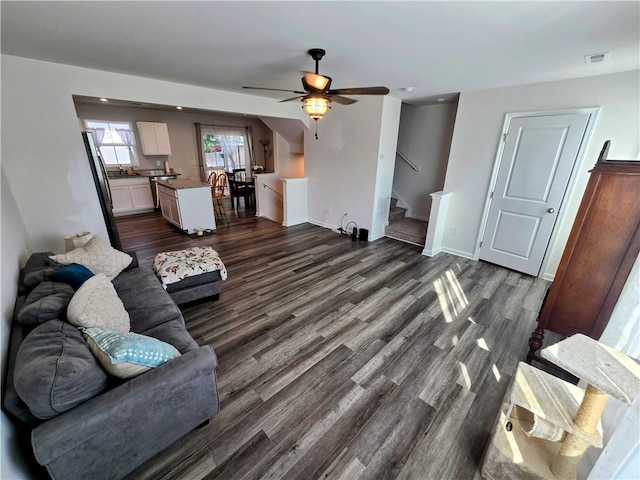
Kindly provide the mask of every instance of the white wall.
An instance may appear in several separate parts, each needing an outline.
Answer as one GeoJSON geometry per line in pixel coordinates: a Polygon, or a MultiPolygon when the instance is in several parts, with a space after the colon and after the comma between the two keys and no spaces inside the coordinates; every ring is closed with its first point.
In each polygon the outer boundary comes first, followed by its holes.
{"type": "MultiPolygon", "coordinates": [[[[2,370],[1,374],[4,382],[6,373],[8,345],[11,323],[17,291],[19,271],[31,252],[30,241],[23,221],[19,213],[14,197],[3,168],[0,171],[1,216],[2,220],[1,239],[2,248],[1,259],[2,270],[1,283],[2,323],[0,327],[2,370]]],[[[1,446],[0,451],[0,478],[8,479],[32,478],[23,458],[19,453],[13,425],[4,411],[0,415],[1,446]]]]}
{"type": "Polygon", "coordinates": [[[452,193],[442,250],[470,257],[476,257],[482,216],[500,135],[506,113],[556,110],[589,107],[602,107],[590,143],[580,164],[573,190],[564,201],[558,226],[543,265],[542,276],[554,276],[588,178],[588,171],[593,165],[605,140],[613,140],[609,158],[620,159],[634,159],[639,151],[640,113],[640,77],[638,71],[514,87],[462,93],[459,102],[444,188],[452,193]],[[458,231],[455,237],[451,235],[452,227],[458,231]]]}
{"type": "Polygon", "coordinates": [[[108,238],[79,130],[78,122],[72,98],[73,94],[196,108],[218,111],[290,118],[308,122],[299,106],[276,102],[270,99],[161,81],[2,55],[1,59],[2,73],[2,160],[6,175],[14,193],[19,211],[36,251],[46,250],[63,251],[63,237],[74,232],[88,230],[108,238]]]}
{"type": "Polygon", "coordinates": [[[200,176],[198,152],[198,139],[196,138],[195,123],[210,125],[246,127],[252,127],[255,156],[259,164],[263,164],[263,148],[260,140],[266,140],[271,141],[272,133],[270,129],[259,120],[242,116],[220,115],[213,113],[192,113],[185,111],[175,111],[104,105],[100,104],[76,103],[76,110],[79,118],[95,120],[129,121],[133,126],[137,142],[137,152],[140,163],[138,168],[143,169],[163,168],[164,161],[168,160],[172,168],[178,173],[182,174],[182,178],[200,180],[200,176]],[[172,155],[156,156],[146,156],[142,154],[136,125],[137,121],[161,122],[167,124],[172,150],[172,155]]]}
{"type": "Polygon", "coordinates": [[[324,119],[318,121],[317,129],[319,138],[315,140],[315,126],[311,125],[310,129],[305,132],[305,173],[309,180],[309,222],[334,229],[338,228],[343,214],[348,212],[348,221],[355,221],[359,228],[371,229],[374,202],[380,138],[383,97],[361,97],[357,103],[348,106],[334,105],[324,119]]]}
{"type": "Polygon", "coordinates": [[[406,216],[426,221],[429,217],[431,208],[431,199],[430,194],[442,190],[444,182],[457,107],[457,103],[420,106],[403,104],[401,112],[398,139],[398,151],[418,167],[420,171],[415,171],[404,161],[397,156],[395,163],[395,172],[393,180],[393,191],[408,210],[406,216]]]}
{"type": "Polygon", "coordinates": [[[401,100],[393,97],[383,97],[378,156],[378,162],[376,172],[376,182],[372,215],[372,221],[369,236],[370,240],[375,240],[385,235],[385,228],[388,224],[389,210],[389,203],[392,191],[399,125],[401,109],[401,100]]]}
{"type": "Polygon", "coordinates": [[[281,177],[276,174],[258,174],[255,183],[256,193],[256,216],[263,217],[278,223],[283,223],[283,186],[281,177]]]}
{"type": "Polygon", "coordinates": [[[291,146],[284,137],[277,132],[274,132],[273,139],[273,154],[275,158],[275,173],[281,178],[300,178],[304,176],[304,156],[291,150],[291,146]]]}

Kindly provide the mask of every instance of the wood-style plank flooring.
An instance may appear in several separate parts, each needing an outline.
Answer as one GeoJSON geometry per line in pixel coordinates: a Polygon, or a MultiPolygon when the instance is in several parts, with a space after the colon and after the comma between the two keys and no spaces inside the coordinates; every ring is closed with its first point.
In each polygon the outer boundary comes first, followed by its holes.
{"type": "Polygon", "coordinates": [[[219,227],[217,234],[192,238],[171,227],[156,213],[119,218],[118,225],[124,250],[136,250],[141,264],[149,266],[156,252],[200,245],[214,246],[229,272],[219,300],[187,305],[182,309],[190,332],[201,345],[212,344],[219,358],[218,380],[222,411],[207,425],[192,432],[132,473],[130,479],[479,479],[480,463],[498,407],[519,360],[525,359],[528,343],[548,282],[482,262],[441,254],[431,258],[420,255],[422,248],[387,238],[372,242],[354,242],[327,229],[307,224],[287,228],[244,212],[229,211],[231,225],[219,227]]]}

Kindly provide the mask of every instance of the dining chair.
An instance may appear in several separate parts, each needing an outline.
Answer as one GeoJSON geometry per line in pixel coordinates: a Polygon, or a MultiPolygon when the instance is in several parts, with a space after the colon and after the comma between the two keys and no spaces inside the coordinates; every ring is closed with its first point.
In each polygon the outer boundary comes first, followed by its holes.
{"type": "Polygon", "coordinates": [[[243,168],[236,168],[238,169],[233,169],[233,172],[235,176],[235,179],[239,181],[246,181],[246,170],[243,168]]]}
{"type": "Polygon", "coordinates": [[[215,187],[216,195],[216,196],[220,197],[224,197],[227,186],[227,178],[226,174],[222,173],[218,175],[215,187]]]}
{"type": "Polygon", "coordinates": [[[230,178],[228,180],[229,190],[231,201],[231,205],[233,209],[239,208],[239,198],[244,195],[244,191],[241,191],[241,189],[238,185],[237,180],[230,178]]]}
{"type": "Polygon", "coordinates": [[[213,194],[213,202],[215,218],[216,222],[224,223],[225,220],[228,226],[229,222],[223,202],[223,198],[225,197],[225,191],[227,183],[227,179],[226,174],[222,173],[217,176],[215,185],[212,190],[213,194]]]}
{"type": "Polygon", "coordinates": [[[211,172],[207,180],[207,183],[209,183],[211,187],[211,192],[212,198],[215,198],[216,194],[217,176],[216,172],[214,171],[212,172],[211,172]]]}

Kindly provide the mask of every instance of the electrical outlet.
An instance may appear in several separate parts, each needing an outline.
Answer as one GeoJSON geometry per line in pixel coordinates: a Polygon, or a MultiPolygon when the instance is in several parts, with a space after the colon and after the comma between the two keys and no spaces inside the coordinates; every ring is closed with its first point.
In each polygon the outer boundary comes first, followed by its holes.
{"type": "Polygon", "coordinates": [[[451,227],[450,230],[450,236],[456,236],[457,234],[457,228],[455,227],[451,227]]]}

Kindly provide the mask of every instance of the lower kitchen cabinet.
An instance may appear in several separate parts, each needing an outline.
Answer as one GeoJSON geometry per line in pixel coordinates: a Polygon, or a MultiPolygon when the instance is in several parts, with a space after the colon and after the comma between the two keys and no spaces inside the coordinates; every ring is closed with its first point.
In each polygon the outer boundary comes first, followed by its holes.
{"type": "Polygon", "coordinates": [[[148,178],[147,177],[137,178],[109,179],[112,201],[112,210],[115,216],[132,214],[152,211],[155,207],[148,178]]]}

